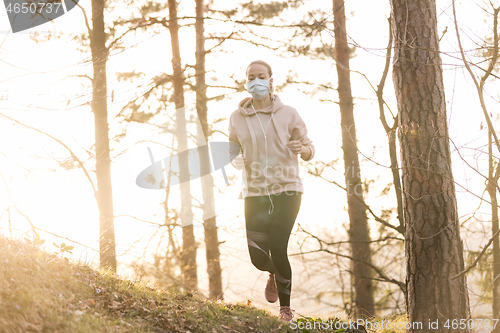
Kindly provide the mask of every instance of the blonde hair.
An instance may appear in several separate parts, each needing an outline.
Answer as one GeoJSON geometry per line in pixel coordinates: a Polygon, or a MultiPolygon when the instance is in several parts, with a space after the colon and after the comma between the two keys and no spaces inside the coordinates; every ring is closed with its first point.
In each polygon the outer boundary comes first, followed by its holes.
{"type": "MultiPolygon", "coordinates": [[[[272,70],[270,65],[264,61],[260,60],[256,60],[254,61],[253,61],[247,66],[246,73],[247,76],[248,72],[249,67],[255,64],[259,64],[265,66],[268,70],[270,78],[272,77],[272,70]]],[[[274,85],[273,83],[272,88],[270,91],[271,96],[270,96],[273,101],[274,99],[274,85]]]]}
{"type": "Polygon", "coordinates": [[[246,72],[247,74],[249,67],[255,64],[259,64],[264,66],[268,69],[269,75],[271,78],[272,76],[272,70],[269,64],[261,60],[254,60],[256,61],[252,61],[247,67],[246,72]]]}

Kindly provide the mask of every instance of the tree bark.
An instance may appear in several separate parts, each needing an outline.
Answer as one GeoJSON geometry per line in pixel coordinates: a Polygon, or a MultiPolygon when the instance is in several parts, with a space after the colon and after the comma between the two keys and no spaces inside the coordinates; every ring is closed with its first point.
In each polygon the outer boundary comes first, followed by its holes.
{"type": "Polygon", "coordinates": [[[106,67],[108,56],[108,50],[106,46],[106,38],[104,22],[104,8],[105,4],[103,0],[92,0],[92,16],[91,45],[93,68],[93,88],[92,111],[94,113],[95,133],[96,165],[97,191],[96,195],[99,211],[99,219],[100,233],[99,237],[100,257],[100,266],[109,268],[113,271],[116,271],[115,235],[114,230],[114,218],[110,163],[109,133],[107,107],[107,90],[106,67]]]}
{"type": "MultiPolygon", "coordinates": [[[[500,318],[500,253],[499,236],[497,235],[493,241],[493,264],[492,262],[493,270],[493,280],[494,278],[492,294],[493,292],[493,305],[492,303],[493,318],[497,319],[500,318]]],[[[494,234],[498,231],[499,227],[498,218],[498,203],[496,191],[491,198],[492,216],[492,234],[494,234]]],[[[492,333],[500,333],[500,326],[496,325],[492,333]]]]}
{"type": "MultiPolygon", "coordinates": [[[[176,240],[173,232],[175,227],[174,225],[177,221],[177,214],[172,218],[169,217],[170,210],[169,206],[170,190],[171,190],[170,186],[166,186],[164,206],[165,216],[165,225],[167,226],[168,242],[165,261],[166,261],[165,267],[165,271],[168,277],[171,277],[172,280],[176,279],[176,268],[178,267],[183,271],[181,263],[180,254],[176,244],[176,240]]],[[[166,184],[170,184],[172,175],[169,171],[167,178],[166,184]]],[[[170,159],[168,169],[165,164],[165,168],[168,170],[172,170],[172,159],[170,159]]],[[[171,147],[174,147],[175,143],[175,136],[172,137],[171,147]]],[[[173,156],[174,151],[172,151],[173,156]]]]}
{"type": "MultiPolygon", "coordinates": [[[[179,171],[181,199],[181,213],[180,215],[183,235],[182,264],[182,269],[186,288],[193,290],[197,290],[197,276],[196,253],[197,248],[194,235],[193,224],[192,199],[189,181],[182,182],[182,179],[189,178],[189,163],[187,154],[179,154],[179,171]]],[[[177,5],[176,0],[168,0],[169,12],[169,30],[171,38],[172,59],[173,73],[173,97],[176,109],[176,121],[178,152],[188,151],[187,126],[185,115],[184,86],[185,77],[182,70],[178,32],[179,28],[177,17],[177,5]]]]}
{"type": "MultiPolygon", "coordinates": [[[[338,77],[338,87],[342,134],[342,145],[344,160],[348,210],[350,223],[349,238],[353,258],[354,257],[371,263],[371,254],[369,244],[370,239],[367,221],[366,207],[364,203],[357,148],[356,134],[353,110],[353,100],[351,90],[349,64],[350,49],[347,43],[345,9],[343,0],[333,0],[334,18],[335,54],[338,77]]],[[[370,267],[359,261],[352,260],[352,269],[354,277],[355,305],[354,318],[364,318],[375,315],[372,282],[370,275],[371,271],[370,267]]]]}
{"type": "MultiPolygon", "coordinates": [[[[499,166],[495,169],[493,161],[493,141],[491,131],[488,134],[488,147],[489,167],[487,188],[491,201],[492,223],[492,236],[499,230],[498,215],[498,202],[496,185],[500,175],[500,170],[499,166]]],[[[492,270],[493,272],[493,286],[492,290],[493,298],[492,304],[493,318],[500,318],[500,245],[499,236],[497,235],[493,240],[492,248],[493,254],[492,270]]],[[[497,324],[492,332],[492,333],[496,333],[500,332],[500,328],[497,324]]]]}
{"type": "Polygon", "coordinates": [[[408,322],[413,323],[423,323],[423,329],[413,328],[408,332],[438,331],[428,327],[428,323],[438,321],[440,332],[470,332],[468,328],[448,328],[444,326],[447,319],[468,319],[470,311],[465,275],[452,281],[451,277],[464,270],[463,253],[463,246],[460,235],[454,184],[452,172],[441,61],[439,51],[435,0],[391,0],[395,53],[393,65],[393,78],[398,105],[399,135],[401,154],[404,219],[406,227],[405,248],[407,263],[406,269],[408,322]]]}
{"type": "MultiPolygon", "coordinates": [[[[200,154],[200,174],[205,176],[201,177],[203,201],[204,227],[207,267],[207,271],[209,280],[209,297],[213,299],[223,299],[222,283],[218,234],[218,230],[216,225],[215,208],[214,187],[213,178],[210,172],[210,161],[208,150],[199,150],[200,154]]],[[[204,21],[204,0],[196,0],[196,21],[195,25],[196,35],[196,108],[201,126],[198,130],[197,137],[197,146],[207,145],[210,134],[207,119],[207,101],[205,75],[205,54],[204,21]]]]}

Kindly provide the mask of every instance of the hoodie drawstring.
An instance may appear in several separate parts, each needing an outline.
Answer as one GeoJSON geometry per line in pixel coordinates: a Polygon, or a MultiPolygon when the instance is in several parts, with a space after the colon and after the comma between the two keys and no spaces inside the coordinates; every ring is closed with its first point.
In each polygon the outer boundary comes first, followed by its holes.
{"type": "MultiPolygon", "coordinates": [[[[252,102],[252,107],[263,131],[264,135],[265,142],[266,160],[265,175],[264,173],[266,191],[271,203],[271,205],[269,211],[268,211],[270,215],[274,208],[274,206],[271,196],[269,193],[267,183],[267,177],[268,159],[267,140],[267,136],[266,134],[267,128],[272,119],[274,115],[274,105],[273,105],[273,109],[271,117],[268,122],[266,126],[266,130],[264,130],[262,123],[259,118],[257,112],[254,107],[252,102]]],[[[273,100],[273,104],[274,104],[274,98],[273,100]]]]}

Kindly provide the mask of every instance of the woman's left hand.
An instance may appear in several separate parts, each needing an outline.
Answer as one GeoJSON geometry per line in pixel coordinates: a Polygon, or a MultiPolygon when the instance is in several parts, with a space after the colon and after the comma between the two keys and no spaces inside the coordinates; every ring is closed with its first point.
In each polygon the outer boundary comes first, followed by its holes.
{"type": "Polygon", "coordinates": [[[302,145],[300,141],[296,140],[292,141],[290,141],[287,145],[287,146],[294,154],[298,154],[302,153],[303,146],[302,145]]]}

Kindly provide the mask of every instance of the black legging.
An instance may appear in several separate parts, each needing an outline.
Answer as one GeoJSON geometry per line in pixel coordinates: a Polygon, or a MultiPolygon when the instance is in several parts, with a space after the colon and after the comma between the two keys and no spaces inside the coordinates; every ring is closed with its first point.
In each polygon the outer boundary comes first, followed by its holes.
{"type": "Polygon", "coordinates": [[[287,254],[287,248],[290,235],[301,204],[301,192],[293,191],[289,191],[271,195],[274,206],[273,211],[269,215],[270,200],[267,195],[263,196],[245,197],[245,216],[248,244],[251,261],[257,269],[275,274],[277,288],[281,306],[290,306],[291,280],[291,268],[287,254]]]}

